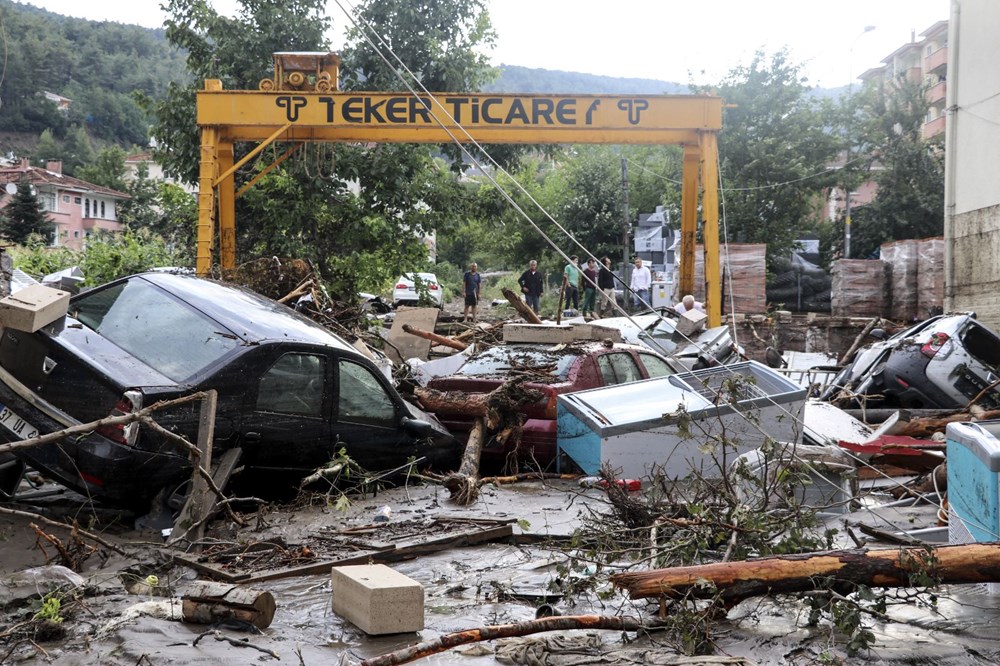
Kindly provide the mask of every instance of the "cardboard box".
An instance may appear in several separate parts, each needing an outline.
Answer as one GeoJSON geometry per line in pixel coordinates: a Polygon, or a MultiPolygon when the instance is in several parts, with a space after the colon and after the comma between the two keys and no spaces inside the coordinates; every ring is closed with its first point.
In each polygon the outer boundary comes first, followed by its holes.
{"type": "Polygon", "coordinates": [[[67,292],[40,285],[33,285],[20,290],[14,294],[0,300],[0,325],[33,333],[66,315],[70,296],[67,292]]]}

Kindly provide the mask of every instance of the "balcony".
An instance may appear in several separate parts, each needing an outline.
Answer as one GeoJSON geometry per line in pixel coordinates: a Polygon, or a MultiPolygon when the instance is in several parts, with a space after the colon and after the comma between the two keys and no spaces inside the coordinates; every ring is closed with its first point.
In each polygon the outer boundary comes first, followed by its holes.
{"type": "Polygon", "coordinates": [[[943,47],[928,56],[924,58],[923,68],[926,73],[936,73],[942,75],[946,73],[948,58],[948,47],[943,47]]]}
{"type": "Polygon", "coordinates": [[[946,99],[946,81],[942,80],[930,87],[925,94],[925,99],[928,105],[936,107],[943,107],[946,99]]]}
{"type": "Polygon", "coordinates": [[[922,135],[925,140],[937,136],[945,131],[946,121],[946,116],[942,115],[926,123],[922,127],[922,135]]]}

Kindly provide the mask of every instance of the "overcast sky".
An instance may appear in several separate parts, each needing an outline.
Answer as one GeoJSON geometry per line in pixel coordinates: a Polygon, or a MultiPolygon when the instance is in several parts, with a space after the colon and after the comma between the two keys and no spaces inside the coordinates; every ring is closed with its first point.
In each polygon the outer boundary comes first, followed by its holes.
{"type": "MultiPolygon", "coordinates": [[[[824,87],[840,87],[865,70],[878,66],[884,57],[937,22],[948,18],[949,0],[844,0],[834,3],[799,0],[487,0],[499,41],[493,55],[496,63],[615,76],[657,79],[682,83],[714,83],[736,65],[748,63],[756,49],[772,52],[787,45],[795,62],[803,63],[810,83],[824,87]]],[[[88,2],[80,0],[33,0],[28,3],[65,15],[159,27],[164,19],[157,0],[133,0],[129,2],[88,2]]],[[[328,12],[338,30],[330,33],[332,51],[340,48],[339,30],[348,22],[340,7],[350,8],[357,0],[328,0],[328,12]]],[[[231,12],[237,0],[209,0],[220,12],[231,12]]]]}

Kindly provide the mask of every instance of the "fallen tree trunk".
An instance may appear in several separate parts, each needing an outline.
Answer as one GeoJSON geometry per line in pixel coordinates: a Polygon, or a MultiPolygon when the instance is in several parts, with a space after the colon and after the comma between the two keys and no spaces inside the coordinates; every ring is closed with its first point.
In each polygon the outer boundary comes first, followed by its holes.
{"type": "Polygon", "coordinates": [[[527,322],[533,324],[542,324],[541,320],[535,312],[512,290],[508,288],[502,288],[501,291],[504,296],[511,304],[522,318],[527,322]]]}
{"type": "Polygon", "coordinates": [[[415,387],[414,392],[424,410],[434,413],[464,413],[476,416],[487,416],[489,394],[481,393],[448,392],[422,387],[415,387]]]}
{"type": "Polygon", "coordinates": [[[503,625],[496,625],[456,632],[369,659],[362,661],[360,666],[393,666],[406,663],[435,654],[462,645],[483,641],[522,636],[551,631],[566,631],[576,629],[596,629],[622,631],[638,631],[659,626],[658,622],[632,618],[591,615],[580,615],[576,616],[555,616],[503,625]]]}
{"type": "Polygon", "coordinates": [[[450,492],[451,499],[462,505],[472,504],[478,497],[478,471],[486,429],[485,418],[477,417],[469,437],[460,467],[456,473],[448,475],[443,482],[444,487],[450,492]]]}
{"type": "Polygon", "coordinates": [[[203,624],[216,624],[222,620],[231,618],[252,624],[259,629],[264,629],[270,626],[277,608],[271,592],[255,590],[236,585],[207,581],[198,581],[182,598],[182,616],[184,621],[203,624]]]}
{"type": "Polygon", "coordinates": [[[406,333],[429,340],[435,344],[442,345],[459,351],[463,351],[469,346],[465,343],[457,341],[451,338],[417,328],[408,324],[402,324],[402,330],[406,333]]]}
{"type": "Polygon", "coordinates": [[[858,585],[877,587],[899,587],[918,586],[912,581],[915,576],[931,578],[941,584],[958,584],[1000,582],[1000,543],[976,543],[932,548],[919,547],[881,550],[860,549],[778,556],[759,559],[615,574],[610,578],[616,586],[626,590],[631,598],[679,597],[688,595],[707,599],[719,595],[725,602],[734,603],[753,596],[806,592],[826,587],[839,592],[850,592],[858,585]]]}

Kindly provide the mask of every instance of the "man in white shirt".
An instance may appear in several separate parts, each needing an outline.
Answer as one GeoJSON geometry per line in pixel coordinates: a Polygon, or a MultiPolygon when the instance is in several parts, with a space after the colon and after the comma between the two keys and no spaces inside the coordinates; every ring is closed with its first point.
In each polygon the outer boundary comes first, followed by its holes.
{"type": "Polygon", "coordinates": [[[642,259],[636,257],[630,283],[630,288],[633,295],[633,304],[636,311],[649,308],[650,293],[652,278],[651,272],[649,268],[643,265],[642,259]]]}
{"type": "Polygon", "coordinates": [[[693,295],[688,294],[683,297],[682,301],[674,306],[674,310],[679,314],[689,311],[694,310],[702,312],[705,312],[704,304],[695,300],[693,295]]]}

